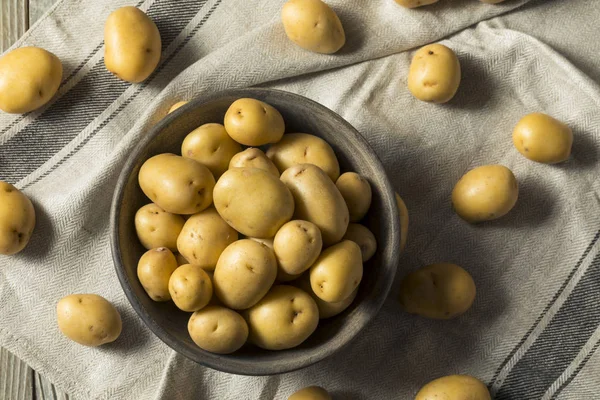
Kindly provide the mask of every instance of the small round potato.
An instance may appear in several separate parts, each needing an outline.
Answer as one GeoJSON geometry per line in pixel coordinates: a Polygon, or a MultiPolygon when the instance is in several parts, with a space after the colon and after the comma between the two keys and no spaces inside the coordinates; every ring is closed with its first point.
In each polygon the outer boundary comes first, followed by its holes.
{"type": "Polygon", "coordinates": [[[60,331],[68,338],[84,346],[96,347],[108,343],[115,341],[120,335],[122,328],[122,323],[120,315],[113,305],[101,296],[94,294],[74,294],[62,298],[57,304],[57,320],[60,331]]]}
{"type": "Polygon", "coordinates": [[[233,156],[229,164],[229,168],[258,168],[268,172],[279,178],[280,174],[278,169],[273,163],[265,154],[263,151],[257,148],[249,148],[233,156]]]}
{"type": "Polygon", "coordinates": [[[185,264],[177,268],[170,277],[168,286],[169,292],[173,301],[178,308],[184,311],[191,312],[197,311],[205,307],[211,300],[213,293],[213,286],[209,275],[201,267],[190,264],[185,264]]]}
{"type": "Polygon", "coordinates": [[[571,129],[565,124],[543,113],[533,113],[525,116],[518,122],[513,132],[513,142],[518,151],[525,157],[536,162],[552,164],[564,161],[570,157],[573,140],[573,134],[571,129]]]}
{"type": "Polygon", "coordinates": [[[37,47],[23,47],[12,50],[0,58],[0,110],[9,113],[24,113],[32,111],[48,103],[57,91],[61,83],[63,68],[60,60],[52,53],[37,47]]]}
{"type": "Polygon", "coordinates": [[[402,198],[395,192],[395,196],[400,216],[401,233],[400,252],[402,252],[406,245],[408,232],[409,222],[409,217],[408,210],[402,198]]]}
{"type": "Polygon", "coordinates": [[[285,126],[283,118],[279,112],[272,106],[264,102],[255,99],[247,98],[242,98],[233,102],[226,112],[224,120],[224,125],[227,132],[236,142],[249,146],[261,146],[266,144],[278,142],[284,134],[285,126]]]}
{"type": "Polygon", "coordinates": [[[281,173],[293,166],[301,164],[311,164],[315,165],[321,169],[330,177],[333,182],[337,180],[340,174],[340,169],[338,161],[333,150],[329,144],[322,139],[313,135],[302,133],[295,133],[293,134],[286,134],[281,141],[273,145],[268,149],[266,154],[268,158],[272,160],[281,173]]]}
{"type": "Polygon", "coordinates": [[[170,300],[171,296],[169,292],[169,281],[172,274],[177,268],[178,264],[176,258],[170,250],[164,247],[149,250],[139,259],[137,270],[137,275],[140,282],[150,298],[155,301],[161,302],[170,300]]]}
{"type": "Polygon", "coordinates": [[[224,220],[236,230],[246,236],[262,238],[273,238],[280,227],[291,219],[294,212],[294,199],[288,188],[278,178],[264,170],[256,168],[233,168],[223,174],[217,183],[214,190],[214,201],[216,209],[224,220]]]}
{"type": "Polygon", "coordinates": [[[485,384],[479,380],[471,376],[463,375],[452,375],[436,379],[423,386],[416,395],[415,400],[462,400],[466,399],[473,400],[491,400],[491,396],[485,384]]]}
{"type": "Polygon", "coordinates": [[[462,268],[457,265],[449,263],[439,263],[426,266],[410,273],[402,280],[400,287],[400,303],[407,312],[433,319],[452,319],[466,312],[471,306],[475,298],[476,292],[475,284],[470,274],[462,268]]]}
{"type": "Polygon", "coordinates": [[[179,101],[171,106],[168,112],[168,114],[169,114],[175,111],[184,105],[188,103],[188,101],[179,101]]]}
{"type": "Polygon", "coordinates": [[[459,61],[455,53],[449,48],[440,44],[430,44],[418,50],[415,54],[410,65],[408,77],[408,88],[413,96],[422,101],[438,103],[445,103],[451,100],[457,91],[461,80],[461,70],[459,61]]]}
{"type": "Polygon", "coordinates": [[[229,354],[234,352],[243,346],[247,340],[249,331],[248,326],[244,318],[234,311],[217,305],[211,305],[193,313],[188,323],[188,331],[194,343],[204,350],[214,353],[221,354],[229,354]]]}
{"type": "Polygon", "coordinates": [[[273,243],[273,247],[279,268],[289,275],[299,275],[308,269],[316,260],[321,252],[322,246],[322,240],[321,233],[317,226],[311,222],[299,220],[295,220],[289,222],[282,226],[275,236],[273,243]]]}
{"type": "Polygon", "coordinates": [[[310,273],[305,273],[293,284],[297,286],[308,293],[313,299],[317,305],[319,312],[319,319],[325,319],[330,318],[339,314],[346,310],[354,300],[358,293],[358,287],[345,299],[339,302],[332,303],[324,301],[315,294],[311,286],[310,279],[310,273]]]}
{"type": "Polygon", "coordinates": [[[11,184],[0,181],[0,254],[7,255],[13,255],[23,250],[28,243],[32,235],[35,225],[36,219],[35,210],[29,198],[11,184]]]}
{"type": "Polygon", "coordinates": [[[343,239],[352,241],[357,244],[360,248],[362,256],[362,261],[365,262],[369,260],[375,253],[377,248],[377,242],[375,237],[373,233],[366,227],[360,224],[353,223],[349,224],[349,225],[345,235],[344,235],[343,239]]]}
{"type": "Polygon", "coordinates": [[[185,223],[184,219],[179,215],[166,212],[154,203],[150,203],[142,207],[136,212],[135,219],[135,224],[137,235],[143,246],[147,249],[151,249],[161,247],[166,247],[172,251],[177,251],[177,239],[185,223]]]}
{"type": "Polygon", "coordinates": [[[144,194],[165,211],[176,214],[195,214],[209,207],[212,202],[215,180],[209,169],[196,161],[168,153],[154,156],[144,162],[138,174],[139,184],[144,194]]]}
{"type": "Polygon", "coordinates": [[[175,254],[175,255],[177,262],[178,266],[180,266],[186,264],[190,264],[190,263],[184,256],[179,253],[175,254]]]}
{"type": "Polygon", "coordinates": [[[208,123],[197,128],[187,135],[182,143],[181,153],[183,157],[189,158],[193,159],[206,166],[217,179],[228,169],[230,161],[234,155],[242,151],[242,147],[228,135],[223,125],[215,123],[208,123]]]}
{"type": "Polygon", "coordinates": [[[161,38],[157,26],[144,12],[133,6],[126,6],[118,9],[111,13],[105,23],[104,36],[105,49],[104,60],[106,68],[118,78],[128,82],[135,83],[141,82],[150,76],[158,64],[161,56],[161,38]]]}
{"type": "Polygon", "coordinates": [[[452,192],[452,203],[457,214],[467,222],[474,223],[496,219],[505,215],[514,207],[518,198],[518,183],[512,171],[503,165],[488,165],[475,168],[465,174],[457,183],[452,192]]]}
{"type": "Polygon", "coordinates": [[[279,285],[273,287],[261,300],[247,311],[247,319],[250,330],[249,338],[251,342],[261,348],[269,350],[282,350],[296,347],[306,340],[316,329],[319,319],[318,308],[313,299],[305,292],[295,287],[286,285],[279,285]]]}
{"type": "Polygon", "coordinates": [[[349,216],[348,209],[341,194],[331,179],[317,166],[310,164],[300,164],[289,168],[282,174],[281,181],[291,190],[295,203],[294,218],[311,222],[315,224],[321,232],[323,243],[326,246],[339,242],[345,233],[349,222],[349,216]]]}
{"type": "Polygon", "coordinates": [[[345,240],[324,250],[310,269],[310,278],[311,286],[314,292],[318,297],[327,302],[334,303],[340,302],[348,298],[359,285],[363,275],[363,268],[361,250],[357,244],[349,240],[345,240]]]}
{"type": "Polygon", "coordinates": [[[289,0],[283,7],[281,17],[286,34],[291,41],[302,48],[313,52],[327,54],[333,54],[342,48],[345,43],[345,33],[341,22],[338,16],[327,4],[320,0],[289,0]]]}
{"type": "Polygon", "coordinates": [[[269,291],[275,280],[277,273],[277,265],[273,251],[264,244],[248,239],[244,239],[235,242],[226,248],[219,259],[214,274],[214,282],[215,292],[219,300],[227,307],[239,310],[246,309],[256,304],[269,291]]]}
{"type": "Polygon", "coordinates": [[[336,185],[343,197],[349,210],[350,222],[358,222],[365,216],[371,204],[372,194],[371,188],[369,183],[365,178],[358,174],[353,172],[346,172],[339,177],[336,182],[336,185]]]}
{"type": "Polygon", "coordinates": [[[306,387],[297,391],[288,398],[288,400],[332,400],[332,398],[326,390],[321,387],[317,386],[309,386],[311,387],[306,387]]]}
{"type": "Polygon", "coordinates": [[[395,0],[396,3],[404,7],[409,8],[415,8],[428,5],[433,4],[438,2],[438,0],[395,0]]]}

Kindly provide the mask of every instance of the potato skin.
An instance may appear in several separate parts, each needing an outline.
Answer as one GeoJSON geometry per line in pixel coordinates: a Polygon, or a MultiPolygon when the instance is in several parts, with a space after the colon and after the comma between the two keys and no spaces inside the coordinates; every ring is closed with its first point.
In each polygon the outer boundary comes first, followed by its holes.
{"type": "Polygon", "coordinates": [[[26,247],[33,233],[36,221],[35,209],[28,197],[12,185],[6,182],[0,181],[0,254],[7,255],[12,255],[21,251],[26,247]]]}
{"type": "Polygon", "coordinates": [[[209,276],[201,267],[190,264],[184,264],[176,269],[171,275],[169,280],[168,289],[172,299],[176,306],[183,311],[194,312],[203,308],[210,302],[213,295],[213,285],[209,276]]]}
{"type": "Polygon", "coordinates": [[[454,96],[458,89],[461,79],[461,70],[459,61],[455,53],[449,48],[440,44],[430,44],[419,49],[414,56],[411,63],[408,76],[408,90],[418,99],[426,102],[443,103],[450,101],[454,96]]]}
{"type": "Polygon", "coordinates": [[[164,247],[149,250],[143,254],[138,263],[137,270],[137,276],[149,297],[153,300],[158,302],[171,300],[171,296],[169,292],[169,279],[173,272],[177,269],[178,265],[176,258],[170,250],[164,247]]]}
{"type": "Polygon", "coordinates": [[[177,251],[177,239],[185,223],[184,219],[179,215],[166,212],[154,203],[150,203],[140,208],[136,213],[134,221],[138,238],[144,247],[149,250],[154,248],[165,247],[172,251],[177,251]]]}
{"type": "Polygon", "coordinates": [[[267,150],[266,155],[275,165],[281,173],[292,166],[302,164],[313,164],[320,168],[330,177],[333,182],[337,180],[340,174],[340,170],[339,163],[331,146],[322,139],[316,136],[304,133],[292,133],[285,135],[278,143],[274,144],[267,150]]]}
{"type": "Polygon", "coordinates": [[[266,144],[278,142],[284,134],[285,126],[283,118],[279,112],[274,107],[257,99],[245,98],[234,101],[226,112],[224,120],[224,125],[227,132],[232,139],[239,143],[249,146],[261,146],[266,144]]]}
{"type": "Polygon", "coordinates": [[[365,216],[369,209],[372,198],[372,191],[369,182],[362,176],[354,172],[347,172],[339,176],[336,182],[337,187],[345,201],[349,211],[350,222],[358,222],[365,216]]]}
{"type": "Polygon", "coordinates": [[[84,346],[95,347],[115,341],[120,335],[122,328],[122,323],[120,315],[113,305],[101,296],[94,294],[74,294],[62,298],[57,304],[57,320],[60,331],[68,338],[84,346]]]}
{"type": "Polygon", "coordinates": [[[565,124],[548,115],[541,113],[533,113],[525,116],[518,122],[513,131],[513,144],[522,155],[530,160],[542,163],[552,164],[562,162],[569,158],[573,141],[573,134],[571,129],[565,124]]]}
{"type": "Polygon", "coordinates": [[[161,53],[161,39],[159,31],[155,24],[144,12],[133,6],[126,6],[113,11],[106,20],[104,32],[105,51],[104,58],[105,65],[108,70],[120,79],[133,83],[141,82],[150,76],[160,61],[161,53]]]}
{"type": "MultiPolygon", "coordinates": [[[[303,274],[297,274],[293,275],[289,274],[282,270],[278,263],[277,270],[276,282],[287,282],[292,281],[300,277],[303,274]]],[[[274,251],[274,239],[255,238],[249,237],[248,239],[255,241],[259,243],[263,244],[273,251],[274,251]]]]}
{"type": "Polygon", "coordinates": [[[491,396],[485,384],[479,380],[471,376],[465,375],[451,375],[436,379],[423,386],[416,395],[415,400],[437,400],[441,399],[454,400],[461,400],[465,399],[474,400],[491,400],[491,396]]]}
{"type": "Polygon", "coordinates": [[[318,324],[318,309],[313,299],[305,292],[295,287],[286,285],[276,285],[263,298],[245,313],[250,330],[249,338],[251,342],[261,348],[269,350],[282,350],[296,347],[306,340],[315,330],[318,324]]]}
{"type": "Polygon", "coordinates": [[[415,8],[428,5],[433,4],[438,2],[438,0],[395,0],[396,3],[404,7],[409,8],[415,8]]]}
{"type": "Polygon", "coordinates": [[[188,101],[179,101],[171,106],[168,112],[168,114],[169,114],[175,111],[184,105],[188,103],[188,101]]]}
{"type": "Polygon", "coordinates": [[[457,265],[449,263],[439,263],[426,266],[410,273],[402,280],[400,287],[400,303],[405,311],[433,319],[452,319],[464,313],[471,307],[476,295],[476,286],[470,274],[462,268],[457,265]]]}
{"type": "Polygon", "coordinates": [[[506,215],[516,204],[518,197],[518,183],[512,171],[503,165],[488,165],[475,168],[466,173],[456,184],[452,193],[452,203],[457,214],[467,222],[474,223],[496,219],[506,215]]]}
{"type": "Polygon", "coordinates": [[[323,243],[326,246],[339,242],[345,233],[349,222],[349,216],[348,209],[344,200],[336,186],[322,170],[313,164],[299,164],[289,168],[281,175],[281,180],[291,191],[295,204],[294,219],[304,220],[315,224],[321,232],[323,243]]]}
{"type": "Polygon", "coordinates": [[[339,314],[346,310],[352,303],[356,297],[359,289],[358,287],[345,299],[339,302],[332,303],[324,301],[315,294],[311,286],[310,279],[310,272],[302,274],[300,278],[296,280],[293,284],[303,290],[311,296],[317,305],[319,312],[319,319],[325,319],[330,318],[339,314]]]}
{"type": "Polygon", "coordinates": [[[280,177],[280,172],[270,159],[265,154],[263,151],[257,148],[249,148],[241,152],[240,152],[233,156],[229,164],[229,168],[257,168],[262,169],[270,173],[274,176],[278,178],[280,177]]]}
{"type": "Polygon", "coordinates": [[[375,237],[371,231],[366,227],[360,224],[352,223],[349,225],[345,235],[344,235],[343,239],[352,241],[358,245],[361,251],[363,263],[367,261],[372,258],[376,251],[377,247],[377,242],[375,237]]]}
{"type": "Polygon", "coordinates": [[[216,305],[210,305],[194,313],[190,318],[188,325],[188,331],[193,341],[201,348],[212,353],[223,354],[229,354],[234,352],[244,345],[248,336],[248,327],[244,318],[234,311],[227,308],[216,305]]]}
{"type": "Polygon", "coordinates": [[[139,185],[146,196],[165,211],[176,214],[195,214],[209,207],[212,202],[215,180],[208,168],[193,160],[168,153],[164,153],[152,157],[145,161],[140,169],[138,177],[139,185]]]}
{"type": "Polygon", "coordinates": [[[400,217],[401,233],[400,252],[404,252],[403,251],[406,245],[409,225],[409,215],[408,210],[403,200],[398,193],[395,193],[395,196],[399,212],[400,217]]]}
{"type": "Polygon", "coordinates": [[[310,386],[304,388],[297,391],[288,398],[288,400],[332,400],[332,398],[326,390],[321,387],[317,386],[310,386]]]}
{"type": "Polygon", "coordinates": [[[307,221],[298,220],[294,220],[287,223],[281,227],[275,236],[273,243],[273,248],[279,268],[289,275],[299,275],[308,269],[317,260],[322,248],[322,240],[321,233],[316,225],[307,221]]]}
{"type": "Polygon", "coordinates": [[[320,0],[290,0],[283,6],[281,17],[286,34],[291,41],[302,48],[313,52],[327,54],[333,54],[342,48],[345,43],[345,33],[341,22],[338,16],[327,4],[320,0]]]}
{"type": "Polygon", "coordinates": [[[23,47],[12,50],[0,58],[0,110],[9,113],[24,113],[32,111],[41,107],[50,101],[57,91],[61,82],[63,69],[61,61],[52,53],[37,47],[23,47]]]}
{"type": "Polygon", "coordinates": [[[183,157],[191,158],[207,167],[216,179],[228,169],[230,161],[234,155],[242,151],[241,146],[228,135],[223,125],[215,123],[209,123],[201,126],[189,133],[185,138],[182,144],[181,153],[183,157]]]}

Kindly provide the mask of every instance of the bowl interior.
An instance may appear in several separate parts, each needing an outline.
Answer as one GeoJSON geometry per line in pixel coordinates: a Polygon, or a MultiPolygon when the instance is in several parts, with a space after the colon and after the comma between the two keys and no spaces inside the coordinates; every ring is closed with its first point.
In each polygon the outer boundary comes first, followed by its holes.
{"type": "Polygon", "coordinates": [[[328,356],[349,342],[377,312],[387,296],[397,268],[400,229],[393,191],[382,166],[374,152],[356,130],[339,116],[323,106],[305,98],[291,93],[265,89],[246,89],[223,92],[196,99],[166,117],[141,140],[122,171],[115,193],[111,215],[113,256],[120,281],[129,300],[142,319],[157,336],[175,350],[198,363],[226,372],[249,375],[263,375],[287,372],[310,365],[328,356]],[[374,234],[378,243],[378,248],[373,258],[365,264],[364,275],[356,300],[345,312],[335,317],[320,321],[317,331],[299,347],[282,351],[266,351],[248,345],[232,355],[217,355],[202,350],[193,343],[187,331],[187,323],[191,314],[178,310],[172,302],[158,304],[148,297],[138,280],[136,272],[137,262],[145,250],[137,239],[134,224],[135,212],[150,201],[140,190],[137,180],[138,171],[145,160],[154,155],[167,152],[179,154],[182,141],[189,132],[203,124],[213,122],[222,123],[226,110],[232,102],[241,97],[257,98],[271,104],[281,112],[286,123],[286,132],[304,132],[320,136],[332,146],[339,160],[342,172],[354,171],[366,177],[371,184],[373,195],[371,209],[363,222],[374,234]]]}

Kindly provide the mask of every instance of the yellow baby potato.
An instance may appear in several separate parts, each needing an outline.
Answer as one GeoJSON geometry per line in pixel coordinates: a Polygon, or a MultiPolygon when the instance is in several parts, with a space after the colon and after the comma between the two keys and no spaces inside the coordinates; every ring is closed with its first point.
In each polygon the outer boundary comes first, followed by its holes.
{"type": "Polygon", "coordinates": [[[7,255],[13,255],[23,250],[28,243],[34,230],[36,219],[35,210],[29,198],[11,184],[0,181],[0,254],[7,255]]]}
{"type": "Polygon", "coordinates": [[[233,156],[229,164],[229,168],[256,168],[264,170],[279,178],[280,174],[278,169],[273,163],[265,154],[263,151],[257,148],[249,148],[233,156]]]}
{"type": "Polygon", "coordinates": [[[177,268],[171,275],[169,280],[168,289],[172,299],[176,306],[183,311],[192,312],[197,311],[205,307],[211,300],[213,293],[213,286],[209,275],[201,267],[190,264],[185,264],[177,268]]]}
{"type": "Polygon", "coordinates": [[[457,214],[467,222],[474,223],[496,219],[505,215],[514,207],[518,198],[518,183],[512,171],[503,165],[488,165],[475,168],[465,174],[456,184],[452,193],[452,203],[457,214]]]}
{"type": "Polygon", "coordinates": [[[326,390],[321,387],[317,386],[310,386],[299,390],[290,396],[287,400],[332,400],[332,398],[326,390]]]}
{"type": "Polygon", "coordinates": [[[168,153],[156,155],[145,161],[140,169],[138,177],[139,185],[146,196],[165,211],[176,214],[195,214],[209,207],[212,202],[215,180],[209,169],[196,161],[168,153]]]}
{"type": "Polygon", "coordinates": [[[166,212],[154,203],[150,203],[142,207],[136,212],[135,221],[136,232],[139,239],[143,246],[147,249],[151,249],[161,247],[166,247],[172,251],[177,251],[177,239],[185,223],[184,219],[179,215],[166,212]]]}
{"type": "Polygon", "coordinates": [[[316,225],[307,221],[297,220],[289,222],[282,226],[275,236],[273,243],[273,247],[279,268],[289,275],[298,275],[307,270],[317,260],[322,248],[322,239],[320,231],[316,225]]]}
{"type": "Polygon", "coordinates": [[[436,379],[423,386],[417,394],[414,400],[491,400],[491,396],[485,384],[479,380],[471,376],[463,375],[452,375],[436,379]]]}
{"type": "Polygon", "coordinates": [[[150,76],[158,64],[161,56],[161,39],[159,31],[155,24],[144,12],[133,6],[127,6],[118,9],[111,13],[105,23],[104,36],[105,49],[104,60],[106,68],[117,77],[125,81],[135,83],[141,82],[150,76]]]}
{"type": "Polygon", "coordinates": [[[170,300],[171,296],[169,292],[169,281],[172,274],[177,268],[178,264],[176,258],[170,250],[164,247],[148,250],[140,259],[138,263],[137,272],[138,278],[144,289],[152,300],[161,302],[170,300]]]}
{"type": "Polygon", "coordinates": [[[345,201],[349,211],[350,222],[358,222],[364,217],[369,209],[371,203],[372,195],[370,184],[365,178],[358,174],[353,172],[347,172],[339,176],[336,182],[337,187],[345,201]]]}
{"type": "Polygon", "coordinates": [[[366,227],[360,224],[352,223],[348,226],[346,233],[343,238],[345,240],[349,240],[357,244],[361,251],[362,257],[362,261],[365,262],[369,260],[375,253],[377,248],[377,242],[375,237],[371,231],[366,227]]]}
{"type": "Polygon", "coordinates": [[[206,166],[217,179],[221,175],[228,169],[230,161],[234,155],[242,151],[242,147],[228,135],[223,125],[215,123],[205,124],[194,130],[186,136],[182,144],[181,153],[183,157],[189,158],[193,159],[206,166]]]}
{"type": "Polygon", "coordinates": [[[269,350],[282,350],[296,347],[306,340],[316,329],[319,319],[318,309],[313,299],[305,292],[293,286],[279,285],[273,287],[261,300],[247,311],[247,319],[250,331],[249,337],[251,342],[261,348],[269,350]]]}
{"type": "Polygon", "coordinates": [[[188,325],[188,329],[191,339],[202,349],[213,353],[222,354],[229,354],[234,352],[244,345],[248,336],[248,327],[244,318],[234,311],[217,305],[210,305],[194,313],[190,318],[188,325]]]}
{"type": "Polygon", "coordinates": [[[471,306],[475,298],[476,292],[475,284],[470,274],[462,268],[457,265],[449,263],[440,263],[426,266],[410,273],[402,280],[400,288],[400,303],[407,312],[433,319],[452,319],[466,312],[471,306]]]}
{"type": "Polygon", "coordinates": [[[61,61],[52,53],[37,47],[23,47],[12,50],[0,58],[0,110],[9,113],[24,113],[32,111],[48,103],[58,90],[61,82],[63,69],[61,61]]]}
{"type": "Polygon", "coordinates": [[[461,79],[461,70],[459,61],[455,53],[449,48],[440,44],[430,44],[420,49],[415,53],[410,66],[408,77],[408,89],[417,99],[428,102],[441,103],[445,103],[452,99],[458,89],[461,79]]]}
{"type": "Polygon", "coordinates": [[[409,8],[415,8],[428,5],[433,4],[438,2],[438,0],[395,0],[396,3],[404,7],[409,8]]]}
{"type": "Polygon", "coordinates": [[[275,165],[281,173],[293,166],[301,164],[311,164],[315,165],[321,169],[330,177],[333,182],[337,180],[340,174],[340,169],[338,161],[333,150],[329,144],[322,139],[313,135],[302,133],[295,133],[291,134],[286,134],[281,141],[271,146],[267,151],[266,155],[275,165]]]}
{"type": "Polygon", "coordinates": [[[311,286],[310,279],[310,273],[307,272],[301,275],[302,276],[293,283],[311,296],[317,305],[319,312],[319,319],[325,319],[330,318],[341,313],[349,307],[357,296],[358,288],[357,288],[345,299],[339,302],[335,302],[333,303],[324,301],[315,294],[311,286]]]}
{"type": "Polygon", "coordinates": [[[395,196],[400,216],[401,233],[400,252],[402,252],[406,246],[407,238],[409,223],[409,217],[408,210],[402,198],[395,192],[395,196]]]}
{"type": "Polygon", "coordinates": [[[289,0],[283,7],[281,17],[285,32],[289,39],[297,45],[307,50],[318,53],[329,54],[333,54],[343,47],[345,43],[345,34],[341,21],[337,15],[327,4],[320,0],[289,0]]]}
{"type": "Polygon", "coordinates": [[[523,156],[533,161],[551,164],[562,162],[569,158],[573,141],[573,134],[571,129],[565,124],[543,113],[533,113],[525,116],[517,123],[512,136],[514,145],[523,156]]]}
{"type": "Polygon", "coordinates": [[[249,146],[261,146],[266,144],[278,142],[284,134],[285,126],[283,118],[279,112],[272,106],[264,102],[255,99],[247,98],[242,98],[233,102],[226,112],[224,120],[224,125],[227,132],[236,142],[249,146]]]}
{"type": "Polygon", "coordinates": [[[68,338],[84,346],[95,347],[115,341],[120,335],[122,328],[122,323],[120,315],[113,305],[101,296],[94,294],[74,294],[62,298],[57,304],[57,320],[60,331],[68,338]]]}
{"type": "MultiPolygon", "coordinates": [[[[296,274],[292,275],[285,272],[278,264],[277,267],[277,271],[276,282],[287,282],[292,281],[300,277],[303,274],[296,274]]],[[[247,239],[253,240],[259,243],[263,244],[273,251],[274,251],[274,239],[254,238],[250,237],[247,239]]]]}
{"type": "Polygon", "coordinates": [[[168,112],[168,114],[169,114],[175,111],[184,105],[188,103],[188,101],[179,101],[171,106],[168,112]]]}

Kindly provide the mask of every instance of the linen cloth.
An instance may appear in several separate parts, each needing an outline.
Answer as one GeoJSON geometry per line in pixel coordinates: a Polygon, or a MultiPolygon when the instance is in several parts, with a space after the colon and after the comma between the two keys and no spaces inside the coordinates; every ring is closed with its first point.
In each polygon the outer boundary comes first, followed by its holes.
{"type": "Polygon", "coordinates": [[[447,0],[419,10],[406,10],[390,0],[328,0],[344,23],[348,44],[336,55],[317,55],[305,51],[288,42],[278,17],[283,0],[171,0],[121,1],[62,0],[15,45],[39,45],[57,54],[64,63],[64,79],[58,94],[48,106],[24,116],[0,114],[0,178],[16,185],[33,200],[39,220],[29,246],[17,256],[0,258],[0,343],[76,399],[284,399],[300,387],[322,384],[340,399],[410,399],[423,384],[436,377],[454,373],[472,374],[487,383],[496,399],[596,399],[600,378],[600,229],[600,113],[600,67],[597,63],[600,4],[591,0],[509,1],[498,5],[486,5],[473,0],[447,0]],[[342,115],[366,137],[383,162],[393,184],[408,205],[410,219],[408,246],[398,267],[397,280],[422,265],[442,261],[455,262],[473,274],[479,292],[471,310],[453,321],[432,321],[402,313],[397,304],[397,283],[375,321],[343,352],[304,370],[272,377],[245,377],[221,373],[195,364],[170,350],[145,327],[125,298],[113,268],[108,239],[110,200],[120,169],[140,137],[163,116],[174,102],[213,91],[257,85],[282,89],[312,98],[342,115]],[[133,3],[153,17],[164,39],[161,66],[145,83],[132,85],[119,81],[103,67],[103,23],[112,9],[133,3]],[[505,218],[477,226],[466,225],[451,210],[449,196],[455,182],[470,168],[499,162],[513,170],[520,184],[519,203],[505,218]],[[56,301],[70,293],[98,293],[115,304],[123,317],[123,334],[115,343],[94,349],[82,347],[61,337],[55,322],[56,301]],[[462,82],[456,97],[446,105],[427,104],[414,99],[406,88],[406,75],[414,48],[437,40],[457,51],[462,67],[462,82]],[[572,159],[561,165],[539,165],[523,158],[512,146],[511,130],[522,115],[536,111],[545,112],[571,125],[575,136],[572,159]]]}

